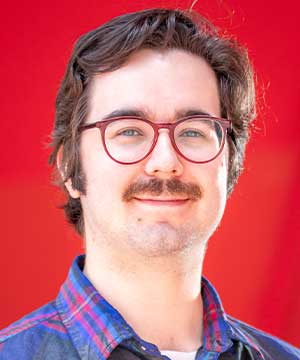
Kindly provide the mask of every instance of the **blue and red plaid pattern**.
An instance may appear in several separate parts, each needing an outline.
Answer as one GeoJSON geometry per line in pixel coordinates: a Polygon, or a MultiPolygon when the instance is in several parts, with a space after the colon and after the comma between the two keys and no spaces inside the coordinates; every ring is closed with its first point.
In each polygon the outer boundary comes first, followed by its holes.
{"type": "MultiPolygon", "coordinates": [[[[140,352],[161,357],[159,350],[156,346],[143,341],[123,318],[121,314],[102,297],[82,272],[85,257],[81,255],[74,260],[66,280],[63,284],[56,299],[11,325],[0,332],[0,359],[42,359],[41,354],[48,349],[65,359],[107,359],[114,349],[120,344],[136,353],[140,352]],[[30,350],[26,350],[25,338],[30,344],[30,350]]],[[[271,359],[262,348],[259,336],[274,347],[284,347],[294,356],[285,359],[300,359],[300,352],[293,347],[269,335],[263,333],[226,315],[222,306],[219,296],[208,280],[202,277],[202,293],[204,313],[203,322],[203,345],[197,356],[197,360],[210,359],[217,359],[220,354],[230,350],[234,341],[239,341],[255,351],[257,359],[271,359]]]]}

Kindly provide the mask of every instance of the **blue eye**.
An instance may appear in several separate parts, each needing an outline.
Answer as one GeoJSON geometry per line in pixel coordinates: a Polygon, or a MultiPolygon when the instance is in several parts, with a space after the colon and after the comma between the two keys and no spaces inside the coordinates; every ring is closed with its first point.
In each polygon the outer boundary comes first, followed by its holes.
{"type": "Polygon", "coordinates": [[[198,131],[192,130],[189,130],[185,131],[182,135],[182,136],[187,137],[199,137],[204,136],[198,131]]]}
{"type": "Polygon", "coordinates": [[[132,137],[135,136],[140,136],[141,134],[141,133],[134,129],[125,129],[127,130],[120,131],[119,134],[120,135],[132,137]]]}

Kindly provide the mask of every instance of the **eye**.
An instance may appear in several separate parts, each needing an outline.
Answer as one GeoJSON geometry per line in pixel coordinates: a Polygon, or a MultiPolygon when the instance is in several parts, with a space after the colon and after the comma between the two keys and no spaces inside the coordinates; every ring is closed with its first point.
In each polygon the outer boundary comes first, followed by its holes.
{"type": "Polygon", "coordinates": [[[200,131],[196,130],[184,130],[186,131],[182,132],[181,136],[186,137],[202,137],[203,135],[200,131]]]}
{"type": "Polygon", "coordinates": [[[120,136],[130,136],[128,137],[140,136],[142,135],[141,131],[134,129],[125,129],[118,132],[119,137],[120,136]]]}

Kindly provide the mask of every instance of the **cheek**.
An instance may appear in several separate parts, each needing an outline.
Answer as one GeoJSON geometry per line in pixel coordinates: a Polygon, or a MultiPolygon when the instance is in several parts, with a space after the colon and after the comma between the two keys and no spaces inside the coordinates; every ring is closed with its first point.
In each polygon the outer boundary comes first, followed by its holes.
{"type": "Polygon", "coordinates": [[[115,202],[120,200],[125,189],[132,181],[138,170],[138,166],[132,165],[121,165],[112,160],[106,153],[101,143],[100,135],[95,131],[94,133],[86,134],[87,136],[82,138],[81,147],[81,159],[82,169],[86,179],[86,195],[90,198],[89,201],[103,206],[109,203],[113,206],[115,202]]]}
{"type": "Polygon", "coordinates": [[[86,193],[88,197],[89,195],[91,201],[94,201],[99,204],[103,204],[105,202],[113,202],[117,198],[120,193],[122,189],[122,182],[123,186],[126,179],[124,175],[124,171],[122,171],[109,159],[107,160],[100,157],[95,161],[91,161],[84,169],[85,174],[86,178],[86,193]]]}
{"type": "Polygon", "coordinates": [[[87,185],[87,192],[91,192],[93,188],[98,189],[98,191],[102,189],[105,191],[109,190],[108,184],[113,182],[114,180],[113,174],[114,170],[114,163],[107,155],[102,144],[100,133],[99,129],[93,129],[87,131],[81,139],[80,150],[80,154],[82,169],[86,179],[87,185]]]}
{"type": "Polygon", "coordinates": [[[221,160],[217,171],[217,180],[219,187],[223,189],[227,192],[227,188],[228,172],[228,160],[227,151],[226,154],[219,159],[221,160]]]}
{"type": "Polygon", "coordinates": [[[106,196],[114,186],[113,181],[114,180],[110,172],[111,165],[107,156],[103,149],[99,132],[96,128],[85,133],[84,133],[81,139],[80,150],[80,155],[82,170],[84,174],[86,182],[86,195],[82,199],[83,203],[88,202],[90,206],[93,202],[93,207],[98,204],[101,206],[106,196]],[[111,184],[111,187],[108,185],[111,184]]]}
{"type": "Polygon", "coordinates": [[[217,201],[222,208],[226,202],[227,196],[227,190],[228,168],[228,157],[225,151],[223,154],[212,162],[207,164],[207,180],[205,183],[204,193],[215,203],[217,201]]]}
{"type": "Polygon", "coordinates": [[[216,185],[220,190],[220,192],[224,192],[227,194],[228,169],[229,167],[229,152],[228,143],[226,142],[223,150],[219,157],[212,162],[213,168],[213,176],[215,176],[216,181],[216,185]]]}

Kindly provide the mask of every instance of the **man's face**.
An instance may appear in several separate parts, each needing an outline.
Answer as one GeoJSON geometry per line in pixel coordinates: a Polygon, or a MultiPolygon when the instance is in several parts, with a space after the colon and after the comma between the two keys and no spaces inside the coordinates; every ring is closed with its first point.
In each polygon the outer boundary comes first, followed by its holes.
{"type": "MultiPolygon", "coordinates": [[[[108,246],[114,251],[126,251],[148,256],[163,256],[177,253],[200,244],[204,244],[214,231],[222,216],[226,202],[228,153],[226,144],[222,153],[214,160],[205,164],[197,164],[189,162],[176,153],[170,141],[167,128],[160,130],[158,141],[152,153],[141,162],[129,165],[123,165],[113,161],[104,150],[99,129],[93,128],[83,132],[81,136],[81,160],[87,183],[86,195],[80,195],[83,209],[86,241],[94,241],[100,246],[108,246]],[[152,192],[153,186],[160,184],[160,191],[152,192]],[[167,186],[170,182],[176,187],[174,191],[167,186]]],[[[205,112],[220,118],[220,105],[217,82],[212,70],[202,58],[179,50],[161,52],[150,50],[142,50],[131,56],[126,64],[116,71],[98,75],[93,79],[90,91],[89,111],[86,123],[100,121],[112,113],[118,111],[136,111],[144,113],[147,119],[155,123],[176,122],[179,116],[195,110],[205,112]]]]}

